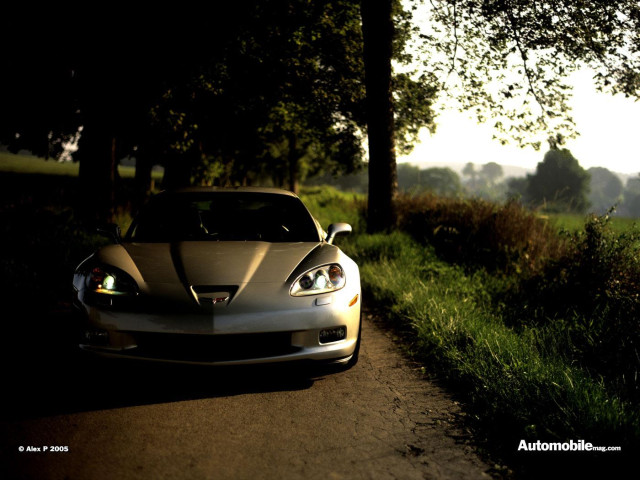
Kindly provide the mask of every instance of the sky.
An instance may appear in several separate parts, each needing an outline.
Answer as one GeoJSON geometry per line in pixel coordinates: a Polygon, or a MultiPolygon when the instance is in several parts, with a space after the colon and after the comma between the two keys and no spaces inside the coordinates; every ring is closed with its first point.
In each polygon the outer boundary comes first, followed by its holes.
{"type": "MultiPolygon", "coordinates": [[[[597,92],[588,71],[579,71],[570,78],[575,91],[571,103],[573,117],[580,135],[575,139],[568,140],[564,146],[570,150],[582,167],[586,169],[597,166],[604,167],[614,172],[630,174],[640,173],[640,101],[635,102],[622,96],[597,92]]],[[[436,133],[432,135],[425,129],[420,136],[420,141],[410,155],[398,157],[398,162],[446,162],[463,163],[472,162],[479,165],[493,161],[499,164],[515,166],[535,170],[537,164],[544,157],[546,141],[538,152],[530,147],[522,149],[514,145],[503,146],[496,140],[492,140],[493,130],[489,124],[479,124],[467,114],[452,110],[446,110],[436,119],[437,127],[436,133]]]]}

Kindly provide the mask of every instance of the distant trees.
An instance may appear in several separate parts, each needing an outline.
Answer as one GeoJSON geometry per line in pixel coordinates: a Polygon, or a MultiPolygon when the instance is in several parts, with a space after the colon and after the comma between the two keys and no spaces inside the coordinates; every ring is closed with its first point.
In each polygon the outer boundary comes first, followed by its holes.
{"type": "Polygon", "coordinates": [[[619,214],[625,216],[637,218],[640,218],[640,173],[637,177],[631,178],[626,182],[625,188],[623,194],[623,200],[618,210],[619,214]]]}
{"type": "Polygon", "coordinates": [[[473,162],[467,162],[462,170],[462,174],[464,177],[468,177],[468,183],[471,185],[476,185],[476,184],[478,173],[475,168],[475,166],[473,162]]]}
{"type": "Polygon", "coordinates": [[[481,175],[487,182],[490,186],[494,186],[497,180],[503,176],[503,171],[502,167],[498,164],[494,162],[490,162],[483,165],[481,171],[481,175]]]}
{"type": "Polygon", "coordinates": [[[368,191],[368,172],[366,166],[361,170],[350,174],[338,175],[333,175],[328,173],[324,173],[307,177],[304,181],[304,186],[331,186],[344,192],[366,194],[368,191]]]}
{"type": "Polygon", "coordinates": [[[462,193],[462,186],[459,175],[449,168],[443,167],[435,167],[423,169],[406,163],[398,164],[398,185],[400,190],[411,193],[415,193],[428,192],[443,196],[454,196],[462,193]]]}
{"type": "Polygon", "coordinates": [[[523,201],[526,199],[527,193],[528,182],[528,178],[526,177],[511,177],[506,180],[506,194],[507,198],[523,201]]]}
{"type": "Polygon", "coordinates": [[[589,173],[583,169],[568,149],[561,149],[552,144],[552,148],[546,153],[542,162],[538,163],[535,174],[529,175],[526,190],[528,200],[535,205],[544,205],[544,208],[550,211],[566,211],[580,213],[584,213],[589,205],[588,197],[590,177],[589,173]]]}
{"type": "Polygon", "coordinates": [[[449,168],[443,167],[435,167],[422,170],[420,177],[420,184],[426,190],[442,196],[454,196],[460,194],[462,191],[462,187],[459,175],[449,168]]]}
{"type": "Polygon", "coordinates": [[[497,189],[498,180],[504,175],[503,168],[495,162],[491,162],[481,165],[480,169],[476,171],[476,165],[472,162],[468,162],[464,167],[461,174],[466,178],[465,187],[468,192],[474,195],[485,197],[496,197],[500,195],[502,189],[497,189]]]}
{"type": "Polygon", "coordinates": [[[619,205],[622,199],[622,194],[624,189],[622,181],[618,176],[607,169],[602,167],[593,167],[588,170],[591,179],[590,186],[589,201],[591,205],[591,210],[597,214],[602,215],[615,205],[619,205]]]}
{"type": "Polygon", "coordinates": [[[625,217],[636,218],[640,218],[640,174],[634,177],[628,178],[624,185],[619,175],[601,167],[595,167],[588,170],[591,176],[591,192],[589,198],[592,204],[590,209],[598,214],[602,214],[615,207],[614,214],[625,217]]]}

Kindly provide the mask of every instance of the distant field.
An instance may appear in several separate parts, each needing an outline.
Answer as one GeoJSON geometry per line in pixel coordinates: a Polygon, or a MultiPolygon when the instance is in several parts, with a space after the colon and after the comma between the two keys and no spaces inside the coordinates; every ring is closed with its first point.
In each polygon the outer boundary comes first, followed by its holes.
{"type": "MultiPolygon", "coordinates": [[[[557,226],[559,230],[565,230],[570,232],[574,232],[583,229],[587,218],[587,215],[571,214],[550,214],[548,216],[549,220],[557,226]]],[[[636,227],[640,226],[639,219],[615,216],[611,216],[610,225],[614,232],[621,233],[636,227]]]]}
{"type": "Polygon", "coordinates": [[[0,151],[0,171],[5,172],[10,172],[32,174],[48,174],[74,176],[78,176],[79,164],[70,162],[61,163],[51,159],[45,160],[42,158],[25,155],[17,155],[0,151]]]}
{"type": "MultiPolygon", "coordinates": [[[[67,162],[61,163],[51,159],[47,160],[37,157],[26,155],[18,155],[4,152],[0,152],[0,172],[9,172],[29,174],[45,174],[54,175],[77,176],[79,169],[79,163],[75,162],[67,162]]],[[[135,167],[119,165],[118,170],[121,177],[130,178],[134,177],[135,173],[135,167]]],[[[162,172],[154,171],[152,175],[155,180],[161,180],[162,176],[162,172]]]]}

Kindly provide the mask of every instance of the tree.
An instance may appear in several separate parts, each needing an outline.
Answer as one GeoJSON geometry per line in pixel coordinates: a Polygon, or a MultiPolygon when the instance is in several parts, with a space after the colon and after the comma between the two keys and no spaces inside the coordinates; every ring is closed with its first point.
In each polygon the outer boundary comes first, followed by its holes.
{"type": "Polygon", "coordinates": [[[545,155],[543,161],[538,163],[535,175],[528,175],[527,196],[534,205],[544,205],[545,209],[551,211],[563,211],[583,213],[589,205],[588,198],[590,175],[579,164],[568,149],[557,149],[553,146],[545,155]]]}
{"type": "Polygon", "coordinates": [[[629,217],[636,218],[640,218],[640,194],[632,194],[627,197],[626,196],[623,204],[624,208],[624,215],[629,217]]]}
{"type": "Polygon", "coordinates": [[[443,167],[434,167],[422,170],[420,178],[420,185],[425,190],[443,196],[454,196],[458,194],[462,191],[462,187],[459,176],[458,174],[449,168],[443,167]]]}
{"type": "Polygon", "coordinates": [[[590,188],[589,201],[593,210],[600,215],[604,214],[611,208],[619,203],[622,197],[623,185],[619,177],[605,168],[599,167],[595,167],[588,170],[591,179],[590,184],[590,188]]]}
{"type": "Polygon", "coordinates": [[[510,177],[506,179],[507,186],[506,195],[508,199],[522,200],[526,200],[527,191],[528,187],[528,177],[510,177]]]}
{"type": "MultiPolygon", "coordinates": [[[[338,0],[309,3],[303,0],[293,1],[248,2],[237,33],[221,46],[221,59],[218,65],[203,72],[200,81],[179,86],[158,108],[160,121],[173,111],[175,120],[170,122],[168,135],[177,137],[171,147],[195,160],[191,162],[176,161],[173,171],[188,170],[180,175],[183,182],[194,176],[188,173],[197,170],[198,181],[243,182],[258,171],[270,176],[274,184],[285,186],[295,191],[299,181],[307,175],[350,173],[360,168],[362,156],[360,133],[366,126],[362,34],[358,4],[349,1],[338,0]],[[220,163],[233,163],[232,174],[217,178],[206,171],[218,171],[220,163]],[[205,163],[212,167],[197,169],[205,163]]],[[[392,91],[397,104],[393,113],[399,146],[405,152],[422,126],[433,127],[432,101],[435,91],[426,75],[415,79],[405,73],[392,77],[392,91]]]]}
{"type": "Polygon", "coordinates": [[[369,230],[382,230],[393,226],[392,201],[396,191],[395,148],[408,147],[420,126],[433,127],[432,105],[435,92],[442,90],[455,96],[463,108],[474,110],[480,120],[494,119],[499,138],[535,143],[530,136],[544,130],[569,135],[573,126],[566,103],[570,92],[562,79],[582,64],[593,67],[601,89],[637,97],[640,89],[640,7],[635,0],[562,0],[553,2],[449,0],[431,1],[431,32],[421,33],[425,65],[422,71],[393,73],[391,59],[406,67],[412,57],[404,50],[413,31],[410,22],[417,0],[404,10],[398,0],[361,0],[362,38],[333,46],[334,55],[317,53],[326,32],[352,32],[358,11],[349,0],[293,1],[242,1],[216,6],[215,15],[177,9],[164,18],[125,15],[117,6],[89,18],[77,18],[57,5],[45,14],[46,20],[31,24],[49,43],[31,48],[21,47],[12,31],[4,28],[2,60],[10,72],[21,72],[0,88],[3,116],[0,126],[0,141],[51,155],[83,125],[81,172],[85,203],[102,202],[101,211],[107,209],[117,175],[114,166],[118,157],[139,152],[148,168],[150,155],[165,155],[169,172],[176,172],[176,178],[191,180],[190,171],[208,165],[226,178],[248,178],[248,173],[289,162],[289,172],[304,171],[304,163],[328,143],[330,147],[309,164],[315,168],[344,150],[365,123],[360,95],[351,96],[365,85],[370,163],[369,230]],[[300,119],[294,131],[265,128],[280,104],[300,119]],[[277,66],[283,90],[261,89],[261,81],[273,85],[269,69],[243,68],[248,57],[257,65],[264,54],[265,65],[277,66]],[[303,115],[291,107],[320,106],[321,120],[329,109],[322,107],[323,102],[336,106],[331,127],[324,120],[316,124],[313,108],[303,115]],[[340,62],[357,57],[364,62],[365,78],[340,62]],[[234,115],[215,117],[218,110],[194,111],[192,107],[208,103],[234,115]],[[280,152],[278,157],[260,148],[260,135],[280,152]],[[149,110],[161,128],[148,129],[149,110]],[[279,45],[289,61],[277,62],[279,45]],[[170,148],[161,148],[156,143],[170,137],[170,148]],[[237,51],[243,61],[227,63],[237,51]],[[317,91],[308,87],[316,82],[323,87],[317,91]],[[95,53],[97,45],[108,45],[95,53]]]}
{"type": "MultiPolygon", "coordinates": [[[[513,140],[522,145],[529,143],[539,148],[540,144],[535,137],[541,132],[554,135],[573,136],[575,131],[568,104],[570,89],[565,80],[569,74],[584,65],[594,69],[596,81],[601,89],[637,98],[640,92],[640,6],[636,0],[622,0],[614,2],[607,0],[570,0],[532,2],[525,0],[500,0],[480,3],[475,0],[442,0],[430,2],[430,31],[418,33],[422,47],[421,59],[425,70],[438,78],[434,84],[455,98],[463,109],[473,111],[481,122],[493,119],[497,137],[504,143],[513,140]]],[[[380,170],[389,172],[386,179],[374,181],[382,187],[372,191],[389,196],[380,204],[390,205],[394,192],[394,157],[392,148],[384,147],[386,154],[380,157],[380,170]]],[[[381,29],[389,14],[387,3],[363,0],[363,30],[371,20],[364,7],[370,2],[381,29]]],[[[368,42],[379,53],[389,51],[378,44],[382,41],[393,42],[383,28],[379,37],[365,36],[365,63],[368,42]]],[[[377,228],[389,228],[393,222],[388,214],[385,221],[374,220],[377,228]]],[[[389,118],[381,101],[376,121],[389,118]]],[[[384,95],[368,87],[367,94],[382,99],[384,95]]],[[[419,2],[415,1],[409,5],[412,11],[417,10],[419,2]]],[[[386,62],[387,54],[371,61],[386,62]]],[[[388,134],[385,142],[393,144],[393,137],[388,134]]],[[[392,131],[387,120],[386,132],[392,131]]]]}
{"type": "MultiPolygon", "coordinates": [[[[0,90],[3,109],[0,138],[13,149],[26,148],[40,154],[55,156],[55,148],[83,128],[79,154],[84,208],[99,211],[100,220],[108,220],[112,212],[118,160],[124,156],[135,155],[137,162],[136,181],[145,190],[154,161],[164,163],[166,187],[192,183],[248,183],[267,175],[293,190],[304,174],[350,172],[359,168],[363,154],[360,134],[366,124],[364,114],[365,89],[359,4],[345,0],[310,1],[246,1],[216,6],[215,15],[173,10],[164,18],[143,19],[121,14],[116,5],[102,16],[85,17],[55,10],[38,31],[51,42],[46,46],[22,46],[7,40],[5,60],[10,86],[0,90]],[[76,29],[57,28],[66,21],[75,21],[76,29]],[[108,33],[113,30],[127,32],[116,37],[108,33]],[[45,89],[39,88],[46,77],[45,89]]],[[[400,148],[407,148],[421,126],[432,125],[431,101],[434,90],[426,77],[416,79],[400,74],[392,78],[400,148]]]]}
{"type": "Polygon", "coordinates": [[[397,183],[394,118],[392,95],[392,69],[391,62],[393,54],[394,25],[392,15],[392,0],[362,0],[361,7],[364,53],[366,96],[366,112],[369,146],[368,231],[375,232],[391,228],[395,223],[394,201],[397,193],[397,183]]]}
{"type": "Polygon", "coordinates": [[[397,0],[361,0],[361,8],[366,94],[366,113],[369,156],[368,230],[372,232],[388,230],[395,226],[394,200],[397,192],[396,142],[407,152],[422,126],[435,129],[431,107],[437,88],[431,73],[423,73],[417,77],[416,72],[393,75],[392,59],[407,65],[411,59],[404,50],[411,34],[410,17],[397,0]]]}
{"type": "Polygon", "coordinates": [[[489,186],[493,186],[498,179],[503,176],[503,171],[502,167],[498,164],[494,162],[490,162],[483,165],[481,169],[481,176],[485,179],[489,186]]]}
{"type": "Polygon", "coordinates": [[[636,218],[640,218],[640,174],[639,176],[631,178],[627,180],[623,194],[623,200],[619,210],[619,213],[624,216],[636,218]]]}
{"type": "Polygon", "coordinates": [[[432,71],[437,72],[448,93],[457,99],[463,108],[474,112],[480,121],[495,120],[496,136],[504,142],[514,140],[519,143],[539,145],[537,138],[540,132],[555,135],[573,136],[575,128],[568,104],[572,90],[565,80],[570,73],[585,66],[594,70],[596,84],[603,90],[637,98],[640,94],[640,4],[635,0],[570,0],[530,2],[526,0],[500,0],[479,3],[475,0],[443,0],[430,3],[430,24],[433,28],[424,34],[424,48],[423,59],[432,71]]]}
{"type": "Polygon", "coordinates": [[[420,190],[421,176],[421,169],[417,166],[412,165],[408,163],[402,163],[397,166],[398,189],[403,191],[415,193],[420,190]]]}
{"type": "Polygon", "coordinates": [[[156,17],[150,22],[147,12],[141,12],[139,18],[134,11],[121,12],[117,4],[97,15],[85,16],[77,10],[69,11],[57,5],[50,10],[45,7],[40,16],[19,12],[10,12],[15,25],[24,25],[17,20],[23,17],[31,19],[30,27],[41,36],[34,42],[24,43],[12,28],[4,29],[1,41],[3,69],[10,73],[2,76],[0,95],[3,113],[0,123],[0,142],[8,144],[11,150],[26,149],[38,155],[56,156],[58,147],[82,130],[76,159],[80,161],[80,200],[78,205],[81,216],[90,221],[109,221],[113,214],[115,191],[118,179],[116,166],[119,159],[135,153],[144,161],[160,150],[153,144],[158,140],[149,129],[149,112],[166,87],[189,75],[195,62],[201,62],[208,56],[199,47],[208,45],[203,39],[215,43],[218,34],[223,38],[228,31],[222,9],[216,17],[189,18],[189,31],[180,31],[181,20],[178,11],[164,18],[156,17]],[[114,36],[114,31],[125,32],[114,36]]]}
{"type": "Polygon", "coordinates": [[[476,172],[474,163],[470,162],[466,163],[462,171],[462,173],[464,176],[469,178],[469,183],[473,186],[475,186],[477,179],[478,173],[476,172]]]}
{"type": "Polygon", "coordinates": [[[461,192],[462,188],[459,175],[449,168],[435,167],[424,169],[405,163],[400,163],[397,168],[399,189],[403,191],[415,194],[427,192],[442,196],[451,196],[456,195],[461,192]]]}
{"type": "MultiPolygon", "coordinates": [[[[176,132],[176,143],[172,147],[197,159],[201,157],[218,159],[225,164],[233,163],[231,176],[202,178],[207,169],[200,169],[198,181],[232,182],[244,181],[259,172],[269,175],[275,184],[285,186],[295,191],[299,182],[307,174],[353,172],[361,165],[362,149],[359,132],[364,126],[364,96],[361,30],[358,5],[347,1],[304,2],[287,1],[246,2],[242,17],[235,19],[237,31],[218,46],[219,56],[215,65],[204,66],[197,80],[176,87],[171,95],[158,105],[159,119],[164,119],[169,111],[181,113],[168,127],[176,132]]],[[[182,166],[191,172],[200,161],[182,166]]],[[[215,170],[219,162],[215,161],[210,163],[215,170]]]]}

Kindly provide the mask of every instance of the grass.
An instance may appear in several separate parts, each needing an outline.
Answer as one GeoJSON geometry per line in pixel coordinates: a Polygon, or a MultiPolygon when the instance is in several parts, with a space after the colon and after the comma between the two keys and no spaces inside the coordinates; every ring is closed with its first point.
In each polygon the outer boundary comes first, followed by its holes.
{"type": "MultiPolygon", "coordinates": [[[[565,467],[588,474],[623,462],[629,456],[587,456],[523,457],[516,452],[520,440],[558,442],[583,439],[598,446],[622,446],[630,454],[640,445],[640,414],[638,393],[638,288],[637,277],[640,272],[637,237],[632,223],[617,223],[613,230],[606,219],[593,218],[572,233],[559,235],[549,221],[512,204],[499,205],[473,200],[457,200],[426,197],[421,201],[403,199],[398,203],[402,231],[375,235],[357,233],[340,244],[360,265],[365,299],[383,311],[383,315],[401,334],[408,351],[431,372],[443,379],[465,400],[479,438],[484,438],[485,449],[519,468],[520,473],[535,478],[551,470],[565,467]],[[577,281],[585,276],[593,281],[588,285],[577,281]],[[536,252],[538,262],[531,264],[532,252],[536,252]]],[[[362,211],[361,202],[322,191],[329,211],[362,211]]]]}
{"type": "Polygon", "coordinates": [[[71,162],[61,163],[51,159],[47,160],[41,158],[28,155],[17,155],[4,152],[0,152],[0,171],[5,172],[11,172],[25,174],[36,174],[57,175],[78,176],[79,164],[71,162]]]}
{"type": "MultiPolygon", "coordinates": [[[[79,172],[79,163],[75,162],[58,162],[52,159],[46,160],[42,158],[29,155],[18,155],[5,152],[0,152],[0,172],[8,172],[24,174],[53,175],[59,175],[77,177],[79,172]]],[[[118,169],[119,175],[123,178],[133,178],[135,175],[135,167],[131,166],[118,165],[118,169]]],[[[162,172],[153,170],[152,177],[156,182],[162,180],[162,172]]]]}
{"type": "MultiPolygon", "coordinates": [[[[566,213],[564,214],[554,213],[556,214],[542,215],[540,217],[548,221],[559,231],[577,232],[583,229],[585,221],[588,217],[587,215],[570,214],[566,213]]],[[[610,227],[617,233],[624,233],[638,224],[638,219],[615,216],[611,216],[610,227]]]]}
{"type": "Polygon", "coordinates": [[[368,293],[367,298],[375,298],[376,303],[390,306],[388,310],[398,321],[408,325],[415,334],[412,349],[426,365],[437,366],[440,373],[464,392],[473,407],[477,419],[486,427],[500,425],[509,429],[511,434],[505,440],[518,437],[549,440],[579,437],[597,438],[601,441],[629,441],[640,436],[637,410],[609,392],[602,382],[593,379],[586,370],[567,362],[547,346],[546,338],[549,333],[543,330],[509,328],[492,307],[491,298],[486,288],[486,273],[467,274],[462,268],[440,260],[433,249],[424,249],[406,234],[397,234],[355,237],[349,245],[350,252],[361,266],[364,285],[368,293]]]}

